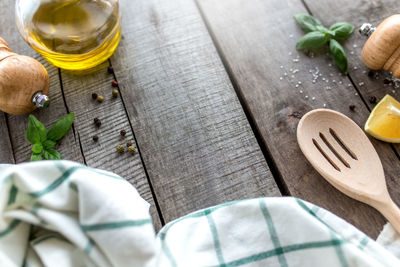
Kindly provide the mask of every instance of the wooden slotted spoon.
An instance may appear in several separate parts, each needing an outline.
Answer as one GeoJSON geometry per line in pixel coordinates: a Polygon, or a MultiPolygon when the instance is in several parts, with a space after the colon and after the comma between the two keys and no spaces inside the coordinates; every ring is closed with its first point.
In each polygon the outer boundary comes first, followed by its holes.
{"type": "Polygon", "coordinates": [[[318,109],[307,113],[303,116],[298,125],[297,132],[297,140],[301,150],[305,156],[312,165],[326,180],[339,190],[348,196],[370,205],[379,211],[388,220],[398,233],[400,233],[400,210],[390,197],[386,185],[382,164],[376,151],[368,138],[356,123],[341,113],[327,109],[318,109]]]}

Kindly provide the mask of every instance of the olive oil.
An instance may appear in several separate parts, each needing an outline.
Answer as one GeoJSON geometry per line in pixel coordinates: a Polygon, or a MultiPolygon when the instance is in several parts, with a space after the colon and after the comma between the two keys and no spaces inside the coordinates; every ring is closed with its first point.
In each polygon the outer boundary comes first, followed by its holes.
{"type": "Polygon", "coordinates": [[[118,1],[113,4],[105,0],[72,0],[66,1],[54,0],[43,2],[37,9],[32,17],[31,24],[28,30],[28,40],[32,47],[46,58],[50,62],[58,67],[69,70],[83,70],[95,67],[109,58],[113,53],[117,47],[121,38],[119,11],[118,1]]]}

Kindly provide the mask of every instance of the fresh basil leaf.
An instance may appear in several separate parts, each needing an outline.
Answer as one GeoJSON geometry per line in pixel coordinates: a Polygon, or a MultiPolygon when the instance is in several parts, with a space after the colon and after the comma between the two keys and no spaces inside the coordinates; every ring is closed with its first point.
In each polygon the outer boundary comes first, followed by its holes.
{"type": "Polygon", "coordinates": [[[330,51],[333,57],[336,64],[343,73],[347,75],[348,71],[347,57],[342,46],[334,39],[331,39],[330,42],[330,51]]]}
{"type": "Polygon", "coordinates": [[[318,26],[323,27],[323,26],[318,20],[313,17],[309,15],[300,13],[301,14],[298,14],[294,15],[294,17],[297,22],[305,32],[310,32],[320,30],[316,27],[318,26]]]}
{"type": "Polygon", "coordinates": [[[42,144],[45,149],[53,148],[56,144],[56,142],[51,140],[45,140],[42,144]]]}
{"type": "Polygon", "coordinates": [[[41,155],[42,154],[32,154],[30,160],[31,161],[39,161],[43,159],[41,155]]]}
{"type": "Polygon", "coordinates": [[[46,139],[46,129],[44,125],[32,115],[28,115],[28,123],[26,133],[26,137],[29,142],[33,144],[35,144],[40,143],[46,139]]]}
{"type": "Polygon", "coordinates": [[[350,36],[353,31],[354,31],[354,27],[352,24],[345,22],[334,23],[329,29],[335,33],[335,39],[345,39],[350,36]]]}
{"type": "Polygon", "coordinates": [[[36,144],[34,144],[32,148],[33,153],[38,154],[42,152],[43,150],[43,145],[40,143],[36,144]]]}
{"type": "Polygon", "coordinates": [[[53,124],[49,131],[47,135],[47,139],[53,141],[57,141],[61,139],[68,131],[72,125],[74,121],[75,116],[74,113],[69,113],[53,124]]]}
{"type": "Polygon", "coordinates": [[[317,25],[319,26],[316,26],[316,30],[321,32],[324,33],[328,31],[328,29],[321,25],[317,25]]]}
{"type": "Polygon", "coordinates": [[[318,31],[314,31],[316,32],[310,32],[301,37],[298,41],[296,45],[296,49],[301,50],[313,48],[316,48],[324,44],[328,41],[328,37],[325,34],[318,31]]]}
{"type": "Polygon", "coordinates": [[[335,37],[335,32],[330,30],[326,30],[324,33],[327,35],[329,36],[327,37],[332,37],[330,38],[335,37]]]}
{"type": "Polygon", "coordinates": [[[43,150],[43,154],[45,158],[45,159],[50,160],[56,160],[61,159],[61,156],[59,152],[54,149],[50,148],[48,149],[43,150]]]}

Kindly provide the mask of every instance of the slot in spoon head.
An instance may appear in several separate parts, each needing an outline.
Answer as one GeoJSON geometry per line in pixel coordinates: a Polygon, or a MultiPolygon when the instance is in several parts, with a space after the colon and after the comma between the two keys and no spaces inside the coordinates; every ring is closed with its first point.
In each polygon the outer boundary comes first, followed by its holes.
{"type": "Polygon", "coordinates": [[[376,151],[368,138],[364,133],[360,127],[349,118],[338,112],[327,109],[318,109],[309,112],[303,116],[298,125],[297,132],[297,138],[300,148],[307,159],[316,170],[330,183],[340,191],[353,198],[376,207],[377,202],[389,201],[390,197],[387,191],[385,179],[382,164],[376,151]]]}

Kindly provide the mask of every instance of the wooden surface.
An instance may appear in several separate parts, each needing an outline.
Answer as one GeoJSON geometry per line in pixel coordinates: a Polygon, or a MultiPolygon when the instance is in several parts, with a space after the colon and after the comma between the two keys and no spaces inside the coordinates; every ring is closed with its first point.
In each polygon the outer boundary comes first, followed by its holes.
{"type": "Polygon", "coordinates": [[[397,232],[400,232],[400,210],[390,197],[387,189],[385,177],[382,165],[378,155],[374,147],[364,132],[359,126],[346,116],[339,112],[327,109],[316,109],[305,114],[299,122],[297,130],[297,140],[300,148],[304,155],[314,168],[333,186],[348,196],[367,204],[376,209],[386,218],[397,232]]]}
{"type": "MultiPolygon", "coordinates": [[[[378,72],[379,78],[369,78],[360,58],[364,38],[354,33],[344,45],[349,57],[349,76],[340,75],[330,58],[323,53],[312,58],[295,50],[296,41],[303,33],[293,19],[295,12],[310,12],[328,26],[337,21],[348,21],[358,27],[364,22],[376,23],[400,9],[395,1],[379,1],[275,0],[176,0],[172,1],[152,0],[121,0],[122,20],[122,40],[115,54],[105,65],[111,64],[115,71],[115,78],[103,69],[98,72],[80,76],[54,68],[26,45],[16,30],[13,14],[14,3],[10,0],[0,1],[0,7],[5,15],[0,18],[1,24],[10,26],[0,28],[0,34],[16,52],[33,56],[44,64],[50,75],[52,104],[49,109],[33,112],[47,127],[67,112],[76,112],[75,126],[57,147],[65,158],[115,172],[129,180],[152,205],[151,210],[156,230],[163,224],[197,209],[231,200],[264,196],[292,195],[310,201],[327,209],[349,221],[375,239],[385,221],[375,210],[344,195],[331,186],[314,170],[301,153],[296,141],[296,127],[301,116],[311,109],[326,107],[342,112],[362,126],[374,104],[369,102],[371,95],[380,98],[387,93],[396,94],[395,88],[383,85],[384,73],[378,72]],[[138,149],[137,155],[117,155],[115,146],[130,139],[138,149]],[[118,79],[120,98],[111,99],[111,80],[118,79]],[[317,68],[329,82],[319,80],[313,84],[310,70],[315,73],[317,68]],[[90,99],[93,92],[102,94],[106,100],[100,104],[90,99]],[[95,116],[102,120],[102,126],[97,130],[92,122],[95,116]],[[121,129],[128,131],[125,139],[118,136],[121,129]],[[94,134],[99,136],[98,144],[91,141],[94,134]],[[348,105],[355,105],[355,110],[351,111],[348,105]]],[[[0,113],[0,162],[20,162],[29,160],[30,146],[25,138],[26,116],[11,116],[0,113]]],[[[394,146],[371,139],[382,161],[390,193],[396,202],[400,203],[400,185],[396,178],[399,172],[398,156],[399,146],[394,146]]]]}
{"type": "MultiPolygon", "coordinates": [[[[383,218],[372,208],[346,197],[323,180],[320,176],[306,161],[297,145],[295,131],[299,118],[308,111],[317,108],[327,107],[344,113],[361,125],[365,122],[368,112],[363,100],[349,78],[340,74],[329,57],[322,54],[311,58],[295,50],[296,41],[304,34],[293,18],[294,14],[308,12],[301,1],[259,1],[229,0],[223,1],[199,0],[199,5],[222,56],[228,71],[234,79],[238,92],[255,123],[258,131],[277,169],[277,174],[284,182],[290,194],[310,201],[327,209],[344,218],[371,236],[376,237],[384,223],[383,218]],[[312,83],[313,77],[309,71],[316,72],[316,66],[329,82],[322,81],[320,77],[316,83],[312,83]],[[349,111],[349,105],[355,105],[355,112],[349,111]]],[[[399,171],[396,156],[389,145],[374,141],[384,165],[389,184],[394,193],[400,190],[396,183],[390,183],[399,171]]],[[[339,20],[322,3],[314,13],[323,12],[327,26],[339,20]]],[[[364,39],[354,33],[352,38],[364,39]]],[[[320,4],[319,0],[310,2],[320,4]]],[[[350,62],[350,68],[355,66],[350,62]]],[[[363,79],[368,79],[365,73],[363,79]]],[[[349,16],[348,21],[353,22],[349,16]]],[[[343,1],[342,6],[346,6],[343,1]]],[[[400,199],[395,199],[399,203],[400,199]]]]}
{"type": "Polygon", "coordinates": [[[154,192],[165,221],[170,221],[191,211],[232,200],[266,195],[277,196],[279,192],[224,69],[194,2],[185,0],[166,1],[162,0],[150,0],[146,1],[120,1],[124,6],[122,15],[123,17],[121,46],[111,60],[119,83],[122,94],[154,192]]]}

